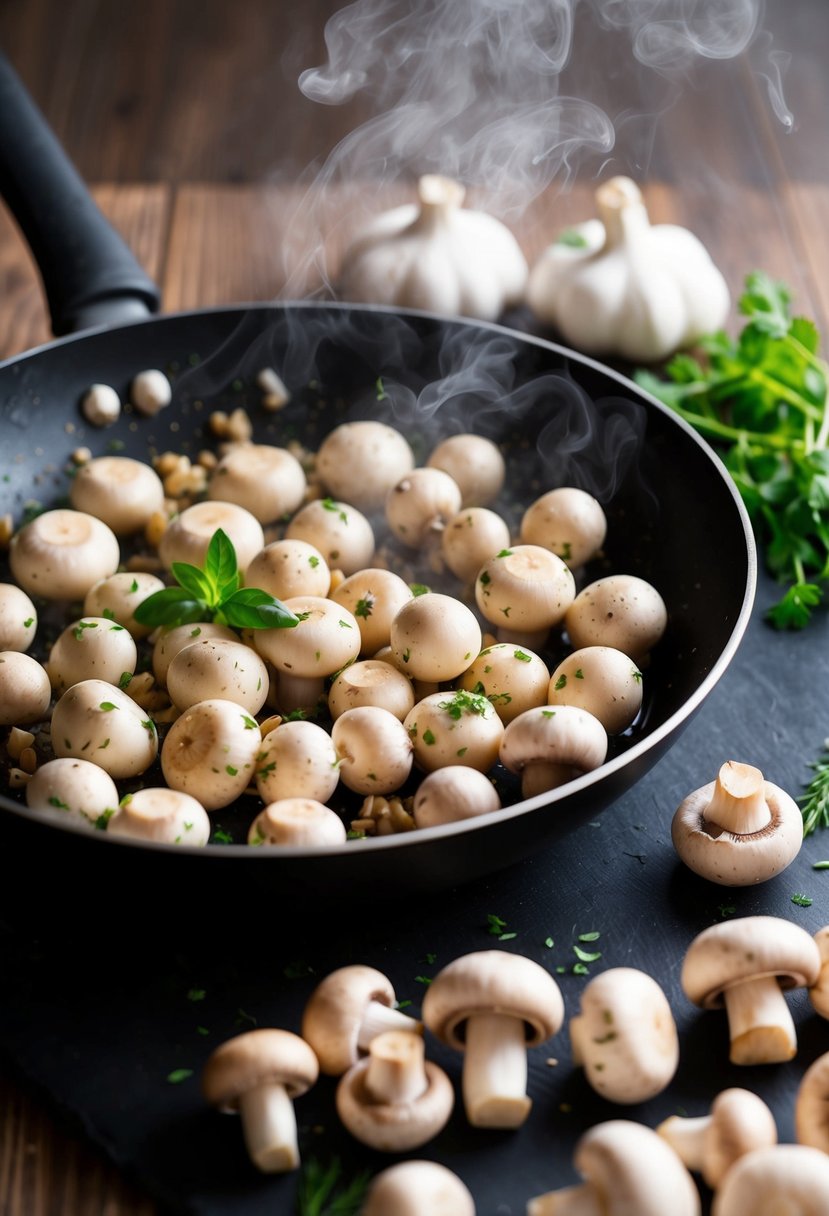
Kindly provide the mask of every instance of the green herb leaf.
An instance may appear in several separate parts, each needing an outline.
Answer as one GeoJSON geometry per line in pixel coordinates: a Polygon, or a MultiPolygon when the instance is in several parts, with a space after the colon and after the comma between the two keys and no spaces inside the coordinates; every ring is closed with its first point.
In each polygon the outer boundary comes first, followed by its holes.
{"type": "Polygon", "coordinates": [[[211,581],[201,569],[188,563],[174,562],[171,566],[171,572],[181,587],[190,592],[192,598],[201,600],[210,605],[215,599],[215,590],[211,581]]]}
{"type": "Polygon", "coordinates": [[[555,244],[571,248],[580,249],[587,249],[589,244],[585,236],[575,228],[568,228],[561,231],[555,240],[555,244]]]}
{"type": "Polygon", "coordinates": [[[810,907],[813,903],[813,899],[801,893],[795,893],[791,898],[791,902],[795,905],[801,907],[810,907]]]}
{"type": "Polygon", "coordinates": [[[238,628],[266,629],[275,628],[294,628],[299,622],[299,618],[280,601],[258,588],[241,588],[221,603],[220,614],[229,625],[238,628]]]}
{"type": "Polygon", "coordinates": [[[180,1068],[174,1070],[168,1074],[167,1079],[168,1083],[173,1084],[180,1084],[193,1076],[193,1070],[186,1068],[180,1068]]]}
{"type": "Polygon", "coordinates": [[[194,599],[188,591],[180,587],[170,587],[153,594],[139,604],[133,615],[140,624],[154,628],[161,626],[173,626],[201,621],[212,615],[203,601],[194,599]]]}
{"type": "Polygon", "coordinates": [[[348,1182],[344,1181],[340,1161],[335,1156],[326,1167],[313,1158],[308,1159],[303,1166],[297,1190],[297,1216],[356,1216],[362,1206],[371,1176],[370,1171],[366,1170],[356,1175],[348,1182]]]}
{"type": "Polygon", "coordinates": [[[220,527],[214,533],[208,546],[204,564],[204,573],[214,590],[214,600],[221,602],[238,590],[241,582],[235,549],[230,539],[220,527]]]}

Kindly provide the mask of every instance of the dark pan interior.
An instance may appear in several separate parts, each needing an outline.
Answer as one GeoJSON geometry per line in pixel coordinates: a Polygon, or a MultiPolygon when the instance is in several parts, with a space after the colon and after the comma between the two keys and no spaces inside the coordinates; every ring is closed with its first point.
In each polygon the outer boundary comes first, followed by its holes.
{"type": "MultiPolygon", "coordinates": [[[[146,849],[32,823],[15,798],[0,797],[10,835],[27,855],[35,845],[43,868],[56,853],[97,875],[103,869],[119,883],[141,883],[151,863],[170,878],[213,876],[245,884],[246,892],[317,888],[327,892],[447,886],[510,863],[600,811],[645,772],[675,737],[727,665],[745,626],[753,594],[754,555],[747,523],[730,481],[702,443],[666,410],[642,396],[627,380],[559,348],[494,327],[343,306],[292,305],[222,310],[165,318],[63,341],[0,367],[0,515],[56,505],[67,495],[71,451],[82,444],[97,454],[116,452],[145,459],[170,448],[190,454],[217,444],[207,425],[211,410],[246,407],[254,423],[254,441],[281,444],[296,438],[313,449],[327,431],[345,419],[380,417],[404,432],[423,461],[439,438],[459,430],[474,430],[500,442],[508,463],[507,488],[498,508],[515,524],[528,501],[555,484],[576,484],[598,496],[609,518],[606,558],[592,566],[583,581],[612,571],[645,577],[660,590],[669,607],[669,629],[646,675],[646,702],[641,720],[613,746],[607,766],[560,791],[481,822],[377,841],[352,842],[344,849],[286,854],[221,845],[202,851],[146,849]],[[84,425],[78,405],[92,382],[110,383],[125,400],[130,379],[145,367],[162,367],[174,382],[174,405],[152,420],[125,411],[116,425],[101,431],[84,425]],[[274,415],[263,410],[255,376],[266,365],[277,369],[294,394],[289,406],[274,415]]],[[[239,842],[252,815],[214,814],[239,842]]],[[[6,865],[16,850],[3,849],[6,865]]],[[[421,581],[437,586],[426,570],[421,581]]]]}

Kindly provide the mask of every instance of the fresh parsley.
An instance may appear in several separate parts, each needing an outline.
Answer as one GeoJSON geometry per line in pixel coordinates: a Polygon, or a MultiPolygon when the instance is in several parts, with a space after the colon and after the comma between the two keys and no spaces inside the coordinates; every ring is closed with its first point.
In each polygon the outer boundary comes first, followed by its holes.
{"type": "Polygon", "coordinates": [[[278,600],[259,588],[242,586],[235,549],[230,539],[222,529],[217,529],[210,541],[202,568],[182,562],[172,563],[172,573],[178,585],[152,594],[135,609],[134,617],[139,623],[150,627],[171,626],[208,620],[238,628],[257,629],[295,627],[299,619],[278,600]]]}
{"type": "Polygon", "coordinates": [[[803,795],[798,798],[804,823],[804,836],[811,834],[818,828],[829,828],[829,740],[825,740],[821,757],[809,766],[814,774],[803,795]]]}
{"type": "Polygon", "coordinates": [[[297,1216],[356,1216],[363,1202],[370,1178],[370,1170],[362,1171],[346,1183],[342,1176],[342,1168],[339,1159],[334,1157],[326,1167],[312,1157],[304,1165],[300,1176],[297,1194],[297,1216]]]}
{"type": "Polygon", "coordinates": [[[700,339],[704,362],[682,353],[667,364],[668,383],[643,370],[635,375],[638,383],[670,407],[718,447],[745,504],[771,572],[786,589],[780,600],[768,611],[768,618],[778,629],[801,629],[808,623],[829,581],[829,364],[818,355],[819,335],[812,321],[791,315],[789,289],[760,271],[748,275],[738,308],[748,320],[736,341],[720,331],[700,339]]]}

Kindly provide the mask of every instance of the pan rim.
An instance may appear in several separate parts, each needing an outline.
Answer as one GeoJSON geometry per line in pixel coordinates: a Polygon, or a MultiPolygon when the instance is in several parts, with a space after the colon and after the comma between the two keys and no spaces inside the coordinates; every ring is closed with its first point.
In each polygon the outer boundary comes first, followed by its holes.
{"type": "Polygon", "coordinates": [[[0,793],[0,808],[30,822],[95,841],[100,845],[206,859],[257,858],[273,863],[288,859],[338,858],[397,849],[471,833],[555,805],[571,795],[582,793],[651,751],[690,720],[725,673],[740,645],[750,619],[756,592],[758,565],[757,550],[749,517],[736,486],[716,451],[683,419],[631,379],[597,359],[547,339],[492,322],[438,314],[423,310],[320,300],[253,301],[154,315],[118,326],[103,325],[58,338],[0,361],[0,374],[56,348],[76,344],[96,335],[129,332],[144,326],[231,314],[316,310],[372,313],[482,329],[552,352],[618,382],[620,387],[664,416],[693,441],[726,486],[742,528],[746,559],[746,580],[742,602],[727,642],[704,679],[690,697],[660,726],[618,756],[556,790],[549,791],[473,819],[382,837],[369,837],[335,846],[289,846],[253,848],[246,843],[206,847],[170,844],[113,837],[57,820],[45,819],[0,793]]]}

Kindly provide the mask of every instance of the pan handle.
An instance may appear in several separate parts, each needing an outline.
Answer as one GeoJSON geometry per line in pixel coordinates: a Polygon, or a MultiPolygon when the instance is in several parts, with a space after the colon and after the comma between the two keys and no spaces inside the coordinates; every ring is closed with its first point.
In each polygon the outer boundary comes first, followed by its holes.
{"type": "Polygon", "coordinates": [[[0,53],[0,192],[16,218],[39,267],[55,333],[59,335],[96,325],[120,323],[139,319],[159,310],[159,290],[143,270],[124,241],[99,211],[85,185],[5,56],[0,53]]]}

